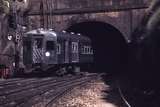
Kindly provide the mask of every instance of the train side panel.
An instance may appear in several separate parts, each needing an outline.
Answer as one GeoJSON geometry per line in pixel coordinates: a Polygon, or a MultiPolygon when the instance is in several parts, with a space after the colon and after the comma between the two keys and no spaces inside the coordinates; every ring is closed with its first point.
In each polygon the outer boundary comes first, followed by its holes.
{"type": "Polygon", "coordinates": [[[57,42],[57,53],[56,51],[57,55],[58,59],[57,57],[58,60],[58,64],[64,64],[65,62],[65,48],[67,48],[65,45],[64,40],[63,39],[59,39],[57,42]]]}
{"type": "Polygon", "coordinates": [[[93,50],[91,44],[89,42],[83,41],[84,42],[80,42],[80,49],[79,47],[80,53],[79,51],[80,61],[78,62],[83,63],[92,63],[93,61],[93,50]]]}

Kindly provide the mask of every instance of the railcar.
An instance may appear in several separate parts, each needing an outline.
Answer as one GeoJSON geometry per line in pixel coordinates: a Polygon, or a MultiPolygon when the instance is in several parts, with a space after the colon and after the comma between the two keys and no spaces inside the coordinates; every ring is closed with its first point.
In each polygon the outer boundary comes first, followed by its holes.
{"type": "Polygon", "coordinates": [[[93,62],[93,49],[92,47],[90,38],[87,37],[80,34],[76,34],[72,32],[70,33],[65,32],[67,31],[57,32],[56,32],[50,29],[51,30],[43,29],[38,29],[27,32],[23,37],[23,63],[25,66],[25,71],[32,71],[28,69],[36,68],[40,69],[44,72],[46,68],[58,66],[60,68],[65,68],[69,67],[74,68],[75,66],[79,66],[82,64],[88,64],[93,62]]]}

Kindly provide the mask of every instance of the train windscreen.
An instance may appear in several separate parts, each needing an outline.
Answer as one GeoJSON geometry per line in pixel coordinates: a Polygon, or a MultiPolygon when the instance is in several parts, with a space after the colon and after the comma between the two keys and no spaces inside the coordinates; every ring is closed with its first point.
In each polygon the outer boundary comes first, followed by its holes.
{"type": "Polygon", "coordinates": [[[47,41],[46,44],[46,50],[54,50],[54,41],[47,41]]]}
{"type": "Polygon", "coordinates": [[[35,46],[37,49],[41,49],[42,47],[42,38],[35,38],[33,46],[35,46]]]}

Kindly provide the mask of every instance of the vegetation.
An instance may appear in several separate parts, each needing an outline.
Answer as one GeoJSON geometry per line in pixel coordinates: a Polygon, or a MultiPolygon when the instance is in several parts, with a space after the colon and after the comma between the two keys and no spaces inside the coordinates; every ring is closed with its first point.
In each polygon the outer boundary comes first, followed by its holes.
{"type": "Polygon", "coordinates": [[[7,34],[6,34],[8,30],[8,26],[6,25],[8,25],[8,21],[6,20],[8,20],[8,16],[10,12],[10,0],[0,0],[0,33],[1,31],[0,36],[0,42],[1,42],[0,45],[0,50],[1,50],[4,44],[2,43],[1,40],[4,41],[4,37],[5,38],[7,34]]]}
{"type": "Polygon", "coordinates": [[[10,10],[10,0],[0,0],[0,12],[1,16],[3,14],[7,15],[5,14],[9,14],[10,10]]]}

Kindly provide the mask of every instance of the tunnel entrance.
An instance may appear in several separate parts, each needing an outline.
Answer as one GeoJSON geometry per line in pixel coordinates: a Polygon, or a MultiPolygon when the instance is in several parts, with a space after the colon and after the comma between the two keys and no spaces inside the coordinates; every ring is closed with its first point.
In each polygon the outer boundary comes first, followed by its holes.
{"type": "Polygon", "coordinates": [[[124,37],[119,30],[112,26],[112,25],[102,22],[90,21],[88,22],[83,22],[75,24],[69,27],[66,31],[71,32],[80,33],[87,36],[91,38],[94,51],[94,71],[99,72],[116,73],[120,73],[123,71],[125,71],[125,69],[127,62],[127,45],[126,41],[124,37]]]}

